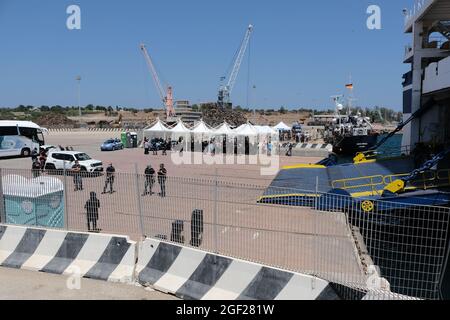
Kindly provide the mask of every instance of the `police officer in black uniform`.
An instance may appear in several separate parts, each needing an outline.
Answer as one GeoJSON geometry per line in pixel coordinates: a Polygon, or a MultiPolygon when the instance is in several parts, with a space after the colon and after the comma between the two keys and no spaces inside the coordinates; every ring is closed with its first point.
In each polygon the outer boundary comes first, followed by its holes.
{"type": "Polygon", "coordinates": [[[288,144],[288,149],[286,153],[286,156],[292,157],[293,144],[291,143],[288,144]]]}
{"type": "Polygon", "coordinates": [[[87,221],[88,231],[91,232],[98,232],[102,231],[97,227],[97,222],[99,218],[98,210],[100,207],[100,203],[97,197],[95,192],[91,192],[90,194],[90,198],[86,203],[84,207],[85,207],[87,216],[87,221]]]}
{"type": "Polygon", "coordinates": [[[31,153],[32,162],[34,163],[36,159],[37,161],[39,154],[39,153],[37,149],[38,148],[34,148],[31,153]]]}
{"type": "Polygon", "coordinates": [[[110,193],[111,195],[114,191],[113,190],[113,186],[115,178],[115,168],[114,168],[112,163],[111,162],[106,170],[106,177],[104,189],[102,194],[108,193],[107,192],[108,184],[110,187],[110,193]]]}
{"type": "Polygon", "coordinates": [[[151,195],[153,194],[152,190],[155,180],[155,171],[152,167],[151,165],[148,165],[145,170],[144,175],[145,173],[145,178],[144,193],[141,195],[144,196],[149,194],[151,195]],[[149,190],[149,191],[146,190],[150,189],[149,190]]]}
{"type": "Polygon", "coordinates": [[[74,165],[72,167],[73,176],[75,188],[74,191],[79,191],[83,190],[82,180],[81,171],[81,165],[80,165],[78,160],[76,160],[74,165]]]}
{"type": "Polygon", "coordinates": [[[33,177],[36,178],[40,176],[41,168],[41,166],[37,158],[35,160],[34,158],[32,165],[32,169],[33,177]]]}
{"type": "Polygon", "coordinates": [[[158,173],[158,182],[160,185],[161,191],[159,195],[162,197],[166,197],[166,187],[167,171],[163,164],[161,164],[158,173]]]}

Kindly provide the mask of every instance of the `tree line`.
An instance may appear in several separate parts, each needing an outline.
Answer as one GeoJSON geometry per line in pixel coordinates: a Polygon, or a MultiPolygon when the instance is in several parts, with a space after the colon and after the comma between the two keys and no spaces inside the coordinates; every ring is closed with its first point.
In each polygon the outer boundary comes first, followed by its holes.
{"type": "MultiPolygon", "coordinates": [[[[43,105],[38,107],[30,105],[19,105],[18,107],[12,108],[0,108],[0,118],[5,119],[3,118],[13,117],[15,113],[23,113],[32,117],[36,116],[41,113],[47,113],[49,112],[62,114],[66,116],[79,116],[79,106],[59,106],[61,105],[49,106],[43,105]]],[[[104,113],[105,116],[118,116],[119,111],[124,111],[136,113],[143,111],[149,113],[157,110],[151,108],[141,109],[124,107],[116,106],[103,106],[89,104],[81,107],[82,113],[104,113]]]]}
{"type": "MultiPolygon", "coordinates": [[[[21,112],[31,118],[35,118],[40,113],[45,112],[59,113],[68,116],[79,116],[79,110],[78,106],[59,106],[61,105],[49,106],[44,105],[39,107],[28,105],[19,105],[18,107],[12,108],[0,108],[0,119],[13,119],[18,117],[13,114],[16,112],[21,112]]],[[[389,108],[375,106],[377,107],[369,108],[356,107],[351,109],[352,114],[361,113],[362,116],[370,118],[372,122],[380,123],[395,122],[401,121],[403,116],[402,112],[395,111],[389,108]]],[[[273,108],[264,108],[266,109],[256,108],[253,110],[248,108],[244,108],[238,105],[234,107],[234,111],[239,111],[245,113],[255,112],[261,115],[271,115],[276,113],[281,114],[293,113],[308,114],[311,116],[316,115],[331,114],[335,113],[335,109],[322,109],[306,108],[302,107],[297,109],[288,109],[283,106],[277,109],[273,108]]],[[[142,111],[149,113],[160,110],[152,108],[139,109],[130,107],[112,106],[105,106],[89,104],[81,107],[82,113],[102,113],[106,116],[117,117],[120,111],[125,111],[135,113],[142,111]]],[[[202,106],[194,104],[191,108],[195,111],[202,111],[202,106]]]]}

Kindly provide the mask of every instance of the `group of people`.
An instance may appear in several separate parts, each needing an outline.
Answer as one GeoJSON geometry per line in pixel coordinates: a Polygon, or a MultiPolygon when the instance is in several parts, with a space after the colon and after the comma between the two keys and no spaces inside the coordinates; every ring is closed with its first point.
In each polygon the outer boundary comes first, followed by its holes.
{"type": "Polygon", "coordinates": [[[31,153],[32,165],[32,170],[33,176],[34,178],[38,177],[45,168],[45,166],[47,159],[47,152],[43,149],[40,150],[40,152],[35,148],[34,148],[31,153]]]}
{"type": "MultiPolygon", "coordinates": [[[[166,198],[166,190],[167,170],[162,163],[157,173],[149,164],[144,171],[145,178],[144,187],[144,192],[141,196],[154,195],[153,188],[156,181],[155,176],[156,174],[161,190],[159,194],[162,198],[166,198]]],[[[99,218],[99,213],[100,203],[96,192],[91,192],[89,200],[86,202],[84,207],[86,211],[88,231],[91,232],[99,232],[102,230],[97,227],[97,222],[99,218]]],[[[106,178],[102,194],[110,193],[111,194],[115,192],[114,190],[115,174],[116,170],[111,162],[106,170],[106,178]]],[[[74,176],[75,191],[83,190],[81,173],[79,175],[80,168],[77,160],[72,169],[74,176]]]]}
{"type": "MultiPolygon", "coordinates": [[[[150,195],[154,194],[153,189],[156,182],[157,181],[160,187],[160,192],[157,194],[164,199],[166,196],[166,190],[167,170],[163,164],[160,164],[159,170],[157,171],[150,165],[147,166],[144,172],[145,177],[144,186],[144,191],[142,196],[150,195]]],[[[95,191],[92,191],[89,198],[86,202],[84,207],[86,212],[88,232],[99,232],[102,230],[98,228],[97,224],[99,217],[100,200],[99,200],[95,191]]],[[[47,159],[47,152],[43,149],[40,150],[34,149],[31,154],[32,160],[32,171],[34,177],[38,177],[44,169],[47,159]]],[[[114,189],[116,168],[110,162],[105,172],[105,181],[102,194],[114,194],[114,189]]],[[[83,174],[82,167],[77,159],[72,166],[70,172],[73,177],[74,189],[75,192],[83,190],[83,174]]],[[[163,154],[165,154],[168,148],[164,148],[163,154]]],[[[64,150],[70,150],[69,146],[68,148],[64,150]]]]}
{"type": "MultiPolygon", "coordinates": [[[[38,151],[38,149],[34,148],[31,152],[32,165],[32,169],[33,177],[35,178],[39,176],[45,170],[45,166],[47,161],[48,153],[49,152],[42,148],[38,151]]],[[[57,147],[62,151],[73,151],[74,149],[75,148],[69,146],[65,147],[59,146],[57,147]]]]}
{"type": "Polygon", "coordinates": [[[167,151],[171,149],[171,145],[170,141],[165,140],[161,139],[154,139],[150,141],[146,136],[144,139],[144,154],[147,155],[152,151],[153,155],[158,155],[158,151],[162,149],[162,155],[167,155],[167,151]]]}
{"type": "Polygon", "coordinates": [[[165,196],[166,198],[166,186],[167,174],[167,170],[164,165],[165,164],[161,164],[160,167],[159,171],[157,172],[153,169],[151,165],[148,165],[145,170],[144,175],[145,175],[144,192],[141,196],[152,195],[155,193],[152,191],[155,183],[155,174],[157,174],[158,180],[158,182],[160,186],[160,191],[159,195],[164,198],[165,196]]]}
{"type": "Polygon", "coordinates": [[[308,143],[310,140],[310,136],[305,134],[306,133],[297,133],[295,137],[296,143],[308,143]]]}

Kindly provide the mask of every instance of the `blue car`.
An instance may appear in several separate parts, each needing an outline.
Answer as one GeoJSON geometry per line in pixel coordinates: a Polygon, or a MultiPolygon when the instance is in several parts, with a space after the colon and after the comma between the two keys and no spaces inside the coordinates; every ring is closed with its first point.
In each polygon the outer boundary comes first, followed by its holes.
{"type": "Polygon", "coordinates": [[[101,151],[109,151],[122,150],[124,147],[122,143],[119,139],[110,139],[106,141],[101,145],[101,151]]]}

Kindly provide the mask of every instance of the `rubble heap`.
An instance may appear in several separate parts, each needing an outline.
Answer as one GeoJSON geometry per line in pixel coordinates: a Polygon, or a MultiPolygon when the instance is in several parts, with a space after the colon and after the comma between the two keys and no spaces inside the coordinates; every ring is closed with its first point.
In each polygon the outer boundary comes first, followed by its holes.
{"type": "Polygon", "coordinates": [[[38,116],[34,121],[34,122],[43,127],[50,128],[74,128],[76,124],[76,121],[71,120],[64,115],[60,113],[49,112],[38,116]]]}
{"type": "Polygon", "coordinates": [[[246,123],[248,119],[242,112],[230,109],[223,109],[217,106],[217,104],[206,104],[202,106],[203,120],[211,126],[216,127],[220,125],[225,122],[226,122],[232,126],[239,126],[246,123]]]}

